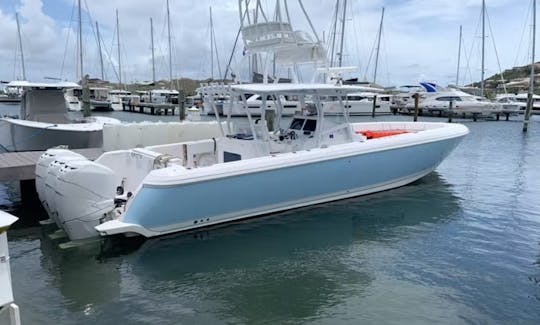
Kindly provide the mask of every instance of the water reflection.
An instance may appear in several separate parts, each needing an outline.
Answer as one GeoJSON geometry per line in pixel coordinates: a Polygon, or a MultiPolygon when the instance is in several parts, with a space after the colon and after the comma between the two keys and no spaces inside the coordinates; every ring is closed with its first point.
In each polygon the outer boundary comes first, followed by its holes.
{"type": "MultiPolygon", "coordinates": [[[[371,257],[367,253],[371,244],[389,241],[398,241],[430,229],[419,225],[435,225],[453,218],[459,212],[459,200],[452,194],[452,189],[436,172],[418,182],[392,191],[295,210],[201,231],[179,234],[147,240],[112,238],[97,245],[65,250],[59,249],[56,242],[49,239],[43,230],[40,237],[41,251],[40,266],[52,288],[56,288],[63,299],[59,307],[70,312],[70,317],[78,321],[98,320],[105,314],[109,320],[127,319],[131,322],[169,322],[174,319],[181,319],[187,323],[258,322],[277,323],[314,320],[342,305],[351,297],[368,295],[369,288],[378,274],[368,266],[371,257]],[[354,266],[350,261],[354,250],[354,266]]],[[[66,320],[60,313],[52,319],[66,320]]]]}
{"type": "MultiPolygon", "coordinates": [[[[142,291],[151,295],[169,295],[196,309],[203,306],[191,306],[193,301],[200,301],[213,306],[223,318],[249,323],[264,319],[270,323],[309,319],[355,295],[363,295],[376,275],[368,269],[362,267],[362,256],[355,255],[356,264],[360,263],[360,267],[352,267],[346,262],[352,246],[375,241],[399,240],[403,236],[411,236],[407,228],[419,224],[444,222],[456,214],[460,206],[450,187],[435,173],[422,180],[397,190],[288,212],[235,224],[226,227],[148,240],[125,258],[142,291]]],[[[115,250],[102,253],[101,258],[106,259],[124,253],[115,250]]]]}
{"type": "Polygon", "coordinates": [[[50,239],[47,235],[51,232],[43,228],[41,234],[40,247],[43,255],[40,261],[42,269],[50,274],[51,285],[59,290],[65,301],[66,308],[71,311],[81,311],[87,315],[92,314],[94,306],[109,302],[118,298],[120,294],[121,276],[118,270],[120,260],[110,259],[105,263],[95,254],[101,250],[100,242],[66,250],[58,247],[59,241],[50,239]]]}

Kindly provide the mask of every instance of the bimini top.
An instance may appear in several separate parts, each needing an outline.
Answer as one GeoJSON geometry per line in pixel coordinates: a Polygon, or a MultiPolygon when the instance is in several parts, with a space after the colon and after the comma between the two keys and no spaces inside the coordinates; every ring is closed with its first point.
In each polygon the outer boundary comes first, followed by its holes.
{"type": "Polygon", "coordinates": [[[72,82],[67,82],[47,83],[43,83],[24,81],[12,81],[6,85],[11,87],[30,88],[39,88],[43,89],[47,88],[52,89],[77,88],[81,88],[79,84],[72,82]]]}
{"type": "Polygon", "coordinates": [[[279,93],[288,94],[311,94],[328,95],[341,94],[356,93],[365,91],[366,87],[356,86],[351,86],[349,85],[345,86],[326,84],[293,84],[239,84],[231,85],[230,87],[232,91],[240,93],[273,94],[279,93]]]}

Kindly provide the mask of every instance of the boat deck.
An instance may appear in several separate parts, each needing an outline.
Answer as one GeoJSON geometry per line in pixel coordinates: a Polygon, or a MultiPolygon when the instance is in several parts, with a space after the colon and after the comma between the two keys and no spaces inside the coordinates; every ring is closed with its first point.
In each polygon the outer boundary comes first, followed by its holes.
{"type": "MultiPolygon", "coordinates": [[[[0,153],[0,182],[14,181],[31,180],[35,178],[35,166],[39,158],[44,151],[28,151],[24,152],[12,152],[0,153]]],[[[88,148],[84,149],[78,149],[72,150],[91,160],[94,160],[100,156],[103,152],[103,148],[88,148]]]]}

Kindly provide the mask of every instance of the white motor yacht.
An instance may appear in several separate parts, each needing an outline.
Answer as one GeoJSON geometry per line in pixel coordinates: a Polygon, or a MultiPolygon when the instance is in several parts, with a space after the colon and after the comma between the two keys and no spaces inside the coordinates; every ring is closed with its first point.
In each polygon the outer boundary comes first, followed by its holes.
{"type": "MultiPolygon", "coordinates": [[[[375,99],[375,115],[388,115],[392,114],[390,103],[391,95],[374,93],[375,92],[360,92],[358,93],[352,93],[341,99],[343,102],[350,116],[365,116],[373,114],[374,104],[375,99]]],[[[328,100],[323,102],[324,114],[327,115],[337,115],[341,114],[339,106],[339,100],[336,98],[328,98],[328,100]]]]}
{"type": "Polygon", "coordinates": [[[129,101],[133,99],[133,94],[132,96],[131,92],[124,90],[121,89],[117,90],[110,90],[108,93],[108,99],[110,103],[112,110],[119,111],[123,110],[123,103],[127,103],[129,101]]]}
{"type": "Polygon", "coordinates": [[[21,99],[22,89],[18,87],[7,85],[0,94],[0,103],[20,103],[21,99]]]}
{"type": "Polygon", "coordinates": [[[502,105],[477,96],[471,95],[459,90],[452,90],[454,89],[444,91],[425,94],[419,103],[419,110],[431,112],[447,112],[451,107],[453,112],[456,114],[476,114],[488,116],[495,114],[500,113],[504,110],[502,105]]]}
{"type": "Polygon", "coordinates": [[[110,89],[103,87],[90,87],[90,106],[92,111],[112,111],[113,109],[110,98],[109,97],[109,93],[110,89]]]}
{"type": "MultiPolygon", "coordinates": [[[[525,111],[527,104],[527,100],[528,94],[524,93],[519,93],[517,94],[500,94],[496,96],[496,101],[504,105],[515,105],[518,109],[521,114],[525,111]]],[[[540,111],[540,96],[535,94],[533,97],[533,104],[532,111],[540,111]]]]}
{"type": "Polygon", "coordinates": [[[69,111],[81,111],[81,104],[79,98],[81,95],[81,88],[78,84],[76,88],[68,88],[64,90],[64,94],[67,106],[69,111]]]}

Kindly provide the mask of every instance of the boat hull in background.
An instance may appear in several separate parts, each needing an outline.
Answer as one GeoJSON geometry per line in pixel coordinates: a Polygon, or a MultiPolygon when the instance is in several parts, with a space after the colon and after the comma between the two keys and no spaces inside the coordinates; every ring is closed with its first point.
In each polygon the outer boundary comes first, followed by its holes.
{"type": "Polygon", "coordinates": [[[54,146],[65,145],[72,149],[101,147],[103,142],[102,132],[102,128],[89,127],[85,129],[68,128],[64,128],[59,124],[44,123],[10,119],[2,119],[0,122],[1,135],[0,144],[5,151],[30,151],[45,150],[54,146]]]}

